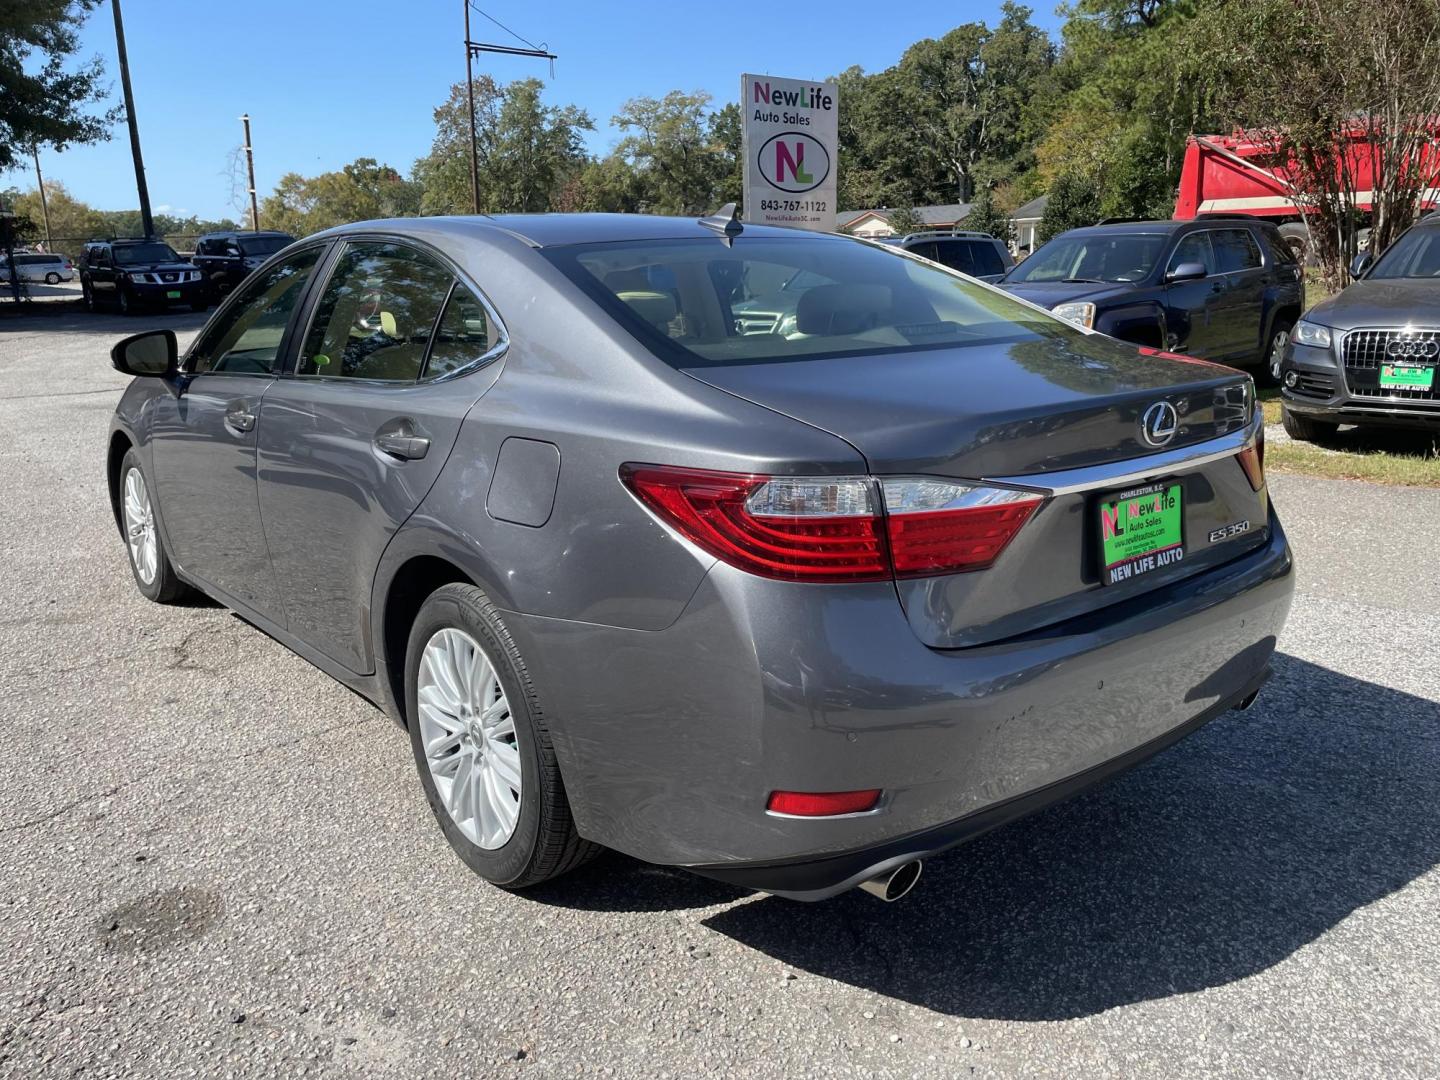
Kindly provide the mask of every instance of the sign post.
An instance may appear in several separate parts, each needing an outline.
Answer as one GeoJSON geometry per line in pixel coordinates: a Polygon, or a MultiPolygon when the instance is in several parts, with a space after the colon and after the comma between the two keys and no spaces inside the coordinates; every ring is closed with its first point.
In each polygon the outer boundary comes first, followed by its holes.
{"type": "Polygon", "coordinates": [[[804,228],[819,231],[834,231],[836,213],[836,174],[838,162],[838,85],[744,73],[742,77],[741,103],[744,116],[742,152],[745,159],[744,218],[748,222],[804,228]]]}

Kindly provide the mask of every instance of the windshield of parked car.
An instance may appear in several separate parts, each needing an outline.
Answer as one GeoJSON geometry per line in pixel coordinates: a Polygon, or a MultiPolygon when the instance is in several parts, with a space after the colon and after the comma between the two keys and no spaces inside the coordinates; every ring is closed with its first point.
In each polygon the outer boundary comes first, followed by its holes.
{"type": "Polygon", "coordinates": [[[835,238],[741,237],[729,247],[719,238],[604,243],[545,249],[543,254],[663,359],[678,367],[744,364],[1001,343],[1078,333],[1072,327],[1016,300],[924,261],[862,242],[835,238]]]}
{"type": "Polygon", "coordinates": [[[129,245],[117,245],[113,248],[114,262],[118,265],[133,265],[180,261],[176,252],[167,244],[158,242],[129,245]]]}
{"type": "Polygon", "coordinates": [[[1154,269],[1166,242],[1165,235],[1149,233],[1106,233],[1082,235],[1069,234],[1054,238],[1033,253],[1007,276],[1006,282],[1100,282],[1111,283],[1138,282],[1148,277],[1154,269]]]}
{"type": "Polygon", "coordinates": [[[1365,277],[1369,279],[1432,278],[1440,277],[1440,228],[1431,227],[1413,228],[1401,236],[1381,257],[1365,277]]]}
{"type": "Polygon", "coordinates": [[[266,256],[276,253],[294,241],[288,237],[241,237],[238,242],[242,254],[250,257],[266,256]]]}

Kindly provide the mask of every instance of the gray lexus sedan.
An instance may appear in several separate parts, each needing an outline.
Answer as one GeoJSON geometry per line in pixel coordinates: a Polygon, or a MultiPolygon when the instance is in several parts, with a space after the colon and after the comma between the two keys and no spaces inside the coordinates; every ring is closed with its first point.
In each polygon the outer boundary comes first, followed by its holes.
{"type": "Polygon", "coordinates": [[[135,334],[113,349],[115,367],[136,377],[116,408],[106,460],[111,499],[139,591],[162,604],[199,589],[387,711],[408,730],[422,789],[454,851],[484,879],[510,889],[537,884],[573,868],[604,846],[753,889],[814,901],[858,885],[893,899],[913,885],[922,859],[1136,764],[1257,693],[1292,599],[1292,557],[1263,480],[1262,424],[1249,377],[1225,367],[1119,343],[925,260],[856,239],[706,219],[551,215],[374,221],[318,233],[277,253],[229,295],[182,358],[170,330],[135,334]],[[767,323],[736,312],[777,309],[782,295],[794,317],[767,323]]]}

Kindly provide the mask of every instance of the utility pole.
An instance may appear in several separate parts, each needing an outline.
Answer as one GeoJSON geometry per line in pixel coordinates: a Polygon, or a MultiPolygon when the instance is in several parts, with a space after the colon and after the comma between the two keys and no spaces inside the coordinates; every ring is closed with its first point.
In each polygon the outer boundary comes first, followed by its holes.
{"type": "MultiPolygon", "coordinates": [[[[470,170],[472,201],[472,213],[479,214],[478,151],[473,86],[472,58],[481,53],[492,53],[543,58],[551,61],[553,74],[553,63],[558,57],[554,54],[527,41],[531,47],[525,48],[471,41],[470,30],[470,16],[471,0],[462,0],[464,7],[468,113],[469,118],[470,170]]],[[[522,42],[526,40],[497,23],[522,42]]],[[[496,22],[488,14],[489,21],[496,22]]]]}
{"type": "Polygon", "coordinates": [[[253,156],[249,116],[247,112],[241,118],[244,128],[244,146],[247,164],[248,186],[252,215],[252,231],[259,233],[258,207],[253,165],[253,156]]]}
{"type": "Polygon", "coordinates": [[[116,31],[118,63],[127,118],[138,193],[144,238],[153,240],[155,231],[151,210],[141,151],[126,49],[120,0],[111,0],[116,31]]]}
{"type": "Polygon", "coordinates": [[[48,201],[45,191],[38,153],[38,144],[31,147],[34,160],[37,182],[37,188],[39,192],[41,204],[45,237],[45,251],[52,251],[52,246],[50,220],[48,214],[48,201]]]}

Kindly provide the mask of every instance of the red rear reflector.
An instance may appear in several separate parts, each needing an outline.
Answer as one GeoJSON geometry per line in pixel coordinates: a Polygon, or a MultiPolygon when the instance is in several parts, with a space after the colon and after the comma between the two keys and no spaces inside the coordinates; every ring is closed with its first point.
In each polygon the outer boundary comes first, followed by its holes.
{"type": "Polygon", "coordinates": [[[810,793],[775,791],[770,794],[767,804],[768,811],[796,816],[816,817],[868,812],[875,807],[881,794],[881,788],[844,792],[810,793]]]}
{"type": "Polygon", "coordinates": [[[886,579],[891,575],[879,518],[873,511],[873,487],[868,478],[816,478],[799,482],[810,486],[799,494],[789,489],[797,480],[665,466],[627,464],[620,469],[621,480],[653,511],[703,549],[737,568],[767,577],[803,581],[861,581],[886,579]],[[782,512],[753,513],[751,498],[765,508],[777,503],[787,508],[782,512]],[[772,478],[776,486],[787,488],[776,498],[769,498],[772,478]]]}

